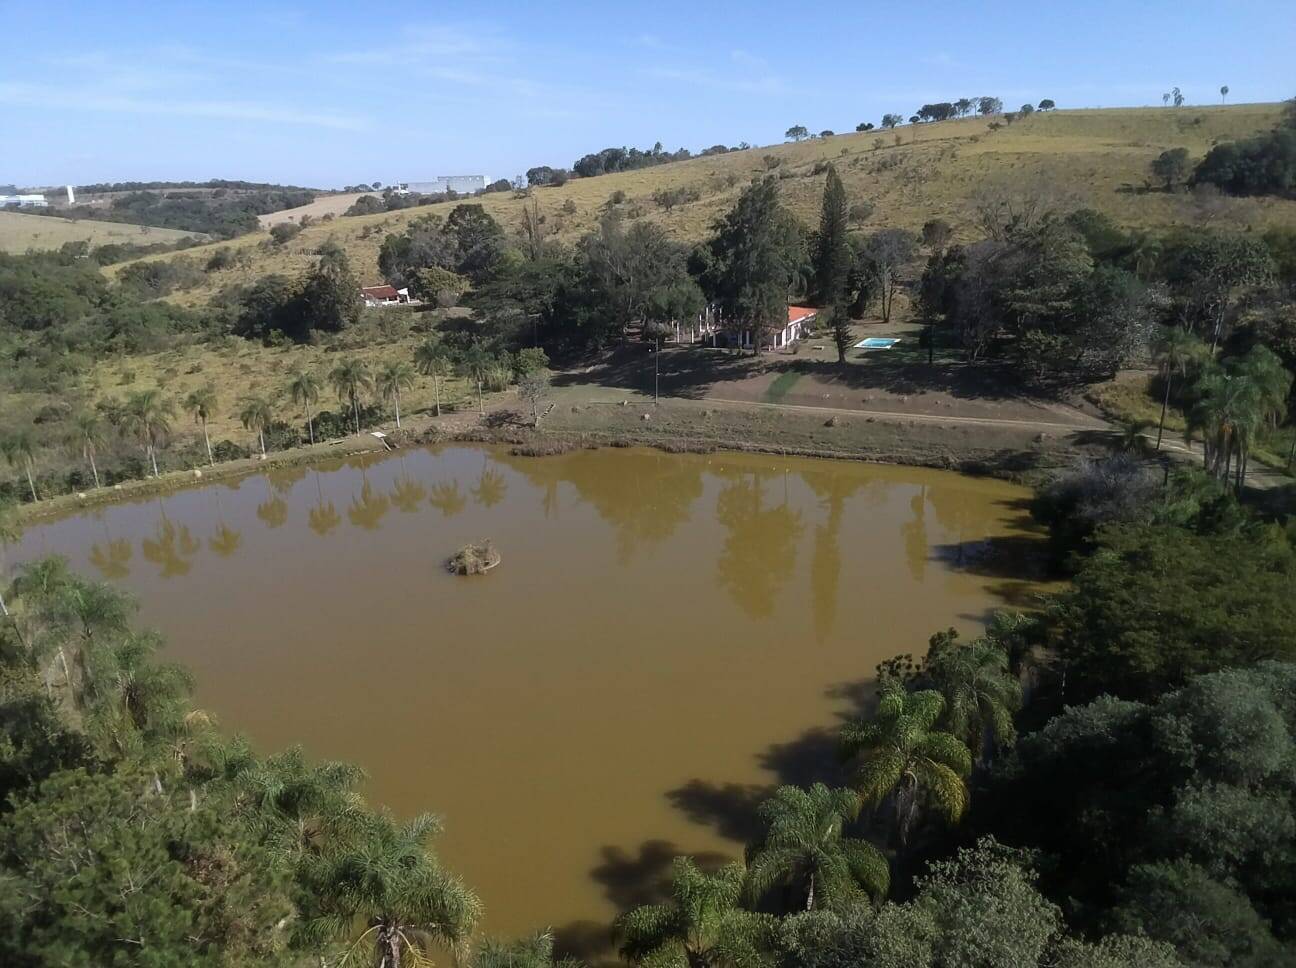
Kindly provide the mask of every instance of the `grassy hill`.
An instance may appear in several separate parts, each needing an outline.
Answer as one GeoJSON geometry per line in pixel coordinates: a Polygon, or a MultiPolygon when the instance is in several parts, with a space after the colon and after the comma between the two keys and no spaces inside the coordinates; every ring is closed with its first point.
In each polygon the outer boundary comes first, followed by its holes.
{"type": "MultiPolygon", "coordinates": [[[[934,216],[948,220],[961,238],[975,238],[975,202],[978,191],[999,186],[1047,185],[1062,206],[1097,208],[1124,225],[1150,228],[1197,222],[1260,229],[1278,224],[1296,225],[1296,200],[1218,198],[1205,203],[1190,194],[1145,190],[1149,162],[1166,148],[1183,146],[1196,161],[1216,142],[1243,137],[1275,125],[1282,109],[1276,103],[1203,107],[1075,110],[1039,113],[991,132],[988,119],[974,118],[764,147],[569,182],[564,187],[537,189],[533,194],[555,238],[572,241],[595,224],[610,194],[626,193],[625,211],[662,222],[679,239],[702,239],[715,218],[732,206],[745,184],[768,169],[766,159],[777,160],[786,202],[808,226],[816,223],[824,179],[815,166],[829,160],[838,168],[853,202],[868,201],[874,208],[861,230],[898,226],[916,229],[934,216]],[[654,192],[680,188],[695,189],[698,199],[667,211],[653,201],[654,192]]],[[[378,282],[377,255],[383,236],[430,212],[448,213],[454,202],[389,213],[338,219],[311,226],[285,247],[258,251],[248,266],[215,274],[207,285],[171,297],[187,304],[203,303],[216,287],[273,272],[300,274],[312,263],[315,249],[330,237],[347,249],[359,277],[366,283],[378,282]]],[[[476,199],[510,231],[517,231],[524,202],[505,192],[476,199]]],[[[266,237],[258,233],[220,245],[259,246],[266,237]]]]}
{"type": "Polygon", "coordinates": [[[18,254],[31,250],[57,249],[66,242],[85,241],[95,246],[113,243],[132,243],[144,245],[159,242],[172,242],[184,237],[207,238],[199,233],[123,223],[81,219],[77,220],[4,211],[0,213],[0,251],[18,254]]]}

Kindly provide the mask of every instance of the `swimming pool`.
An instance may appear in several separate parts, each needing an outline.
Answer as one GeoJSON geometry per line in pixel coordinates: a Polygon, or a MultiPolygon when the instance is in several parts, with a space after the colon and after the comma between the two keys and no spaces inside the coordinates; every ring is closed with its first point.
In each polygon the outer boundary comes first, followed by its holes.
{"type": "Polygon", "coordinates": [[[854,348],[865,349],[889,349],[900,341],[897,338],[869,337],[856,344],[854,348]]]}

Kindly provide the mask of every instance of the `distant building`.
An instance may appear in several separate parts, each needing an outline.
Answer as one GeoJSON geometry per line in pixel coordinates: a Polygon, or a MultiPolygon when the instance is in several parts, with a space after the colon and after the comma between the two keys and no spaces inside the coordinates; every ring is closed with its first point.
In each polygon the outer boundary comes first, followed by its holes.
{"type": "Polygon", "coordinates": [[[488,177],[484,175],[460,175],[458,176],[440,176],[432,181],[400,183],[397,187],[397,191],[425,194],[440,194],[451,190],[458,194],[470,195],[485,189],[488,184],[488,177]]]}
{"type": "Polygon", "coordinates": [[[389,285],[362,287],[361,296],[366,307],[378,307],[410,304],[414,302],[410,297],[408,288],[398,289],[389,285]]]}
{"type": "Polygon", "coordinates": [[[11,194],[9,195],[0,195],[0,208],[15,207],[48,207],[48,202],[43,194],[11,194]]]}

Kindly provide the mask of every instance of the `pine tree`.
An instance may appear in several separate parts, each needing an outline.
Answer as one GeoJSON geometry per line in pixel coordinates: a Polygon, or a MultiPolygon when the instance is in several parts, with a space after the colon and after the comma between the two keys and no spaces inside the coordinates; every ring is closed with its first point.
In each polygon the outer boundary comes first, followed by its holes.
{"type": "Polygon", "coordinates": [[[851,266],[851,253],[847,239],[848,219],[848,203],[845,188],[834,167],[830,165],[827,172],[815,253],[815,274],[820,303],[823,307],[834,307],[844,302],[851,266]]]}

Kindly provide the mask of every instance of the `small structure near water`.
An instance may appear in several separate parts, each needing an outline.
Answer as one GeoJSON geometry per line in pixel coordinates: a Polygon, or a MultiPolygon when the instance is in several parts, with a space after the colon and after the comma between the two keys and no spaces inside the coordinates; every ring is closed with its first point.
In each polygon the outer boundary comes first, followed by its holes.
{"type": "Polygon", "coordinates": [[[472,575],[483,574],[491,570],[501,562],[501,555],[491,541],[488,539],[478,543],[466,545],[447,560],[446,566],[451,573],[459,575],[472,575]]]}

